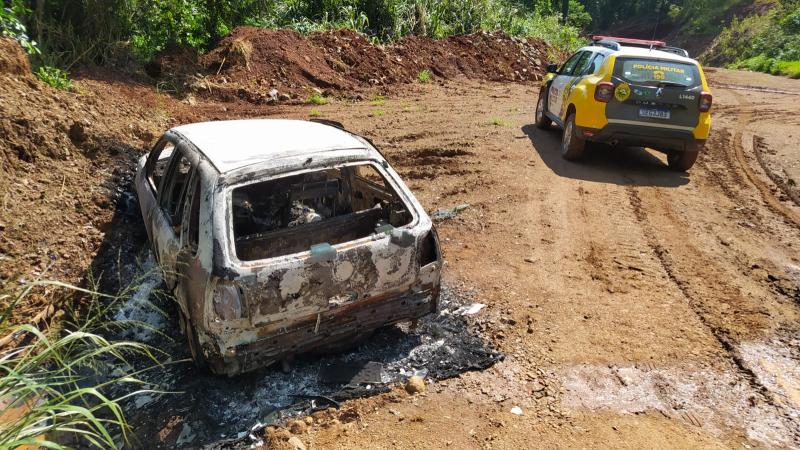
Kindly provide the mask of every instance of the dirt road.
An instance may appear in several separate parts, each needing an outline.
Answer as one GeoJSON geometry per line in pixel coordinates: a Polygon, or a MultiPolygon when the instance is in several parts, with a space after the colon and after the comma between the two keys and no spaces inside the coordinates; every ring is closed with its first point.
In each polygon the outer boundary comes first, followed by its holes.
{"type": "MultiPolygon", "coordinates": [[[[800,218],[795,180],[800,180],[799,120],[800,82],[762,75],[711,69],[715,106],[713,135],[697,166],[688,175],[669,172],[663,155],[641,149],[596,149],[580,164],[563,161],[558,154],[559,133],[540,131],[531,125],[536,88],[520,84],[450,83],[443,86],[417,85],[402,95],[369,103],[334,103],[317,108],[323,117],[334,118],[375,140],[429,210],[468,202],[470,208],[438,225],[445,249],[447,277],[476,287],[487,304],[484,330],[508,357],[491,369],[435,384],[425,396],[410,397],[401,391],[347,403],[336,424],[315,425],[298,437],[311,448],[490,448],[561,447],[791,447],[800,444],[800,218]],[[510,413],[514,405],[522,408],[522,416],[510,413]]],[[[306,118],[311,107],[290,107],[269,113],[306,118]]]]}
{"type": "MultiPolygon", "coordinates": [[[[94,195],[102,179],[113,193],[123,188],[130,167],[138,146],[151,141],[166,124],[244,117],[321,117],[342,121],[347,127],[374,140],[429,211],[466,203],[471,205],[455,217],[438,222],[446,259],[446,283],[467,289],[489,306],[475,316],[476,328],[507,356],[493,367],[429,385],[426,394],[410,396],[399,387],[386,394],[346,402],[340,410],[315,416],[312,425],[291,431],[309,448],[386,448],[675,447],[682,448],[797,447],[800,443],[800,158],[799,81],[712,68],[709,73],[715,98],[713,134],[697,165],[687,174],[668,171],[664,156],[642,149],[595,149],[579,164],[563,161],[558,153],[559,131],[541,131],[532,125],[537,88],[532,84],[459,80],[394,85],[386,98],[365,94],[361,101],[337,100],[325,105],[281,106],[201,98],[183,103],[146,85],[97,79],[78,82],[94,98],[108,98],[132,108],[113,115],[89,111],[92,118],[110,116],[107,134],[120,140],[110,158],[70,160],[70,174],[54,180],[49,171],[30,164],[3,198],[24,199],[48,211],[75,192],[75,211],[66,207],[58,241],[36,234],[38,210],[0,225],[41,246],[50,241],[36,264],[45,267],[54,259],[79,273],[96,254],[134,253],[145,247],[139,221],[127,220],[128,228],[114,228],[121,213],[94,195]],[[58,259],[47,252],[64,245],[58,259]],[[97,172],[96,180],[80,174],[97,172]]],[[[181,375],[210,401],[172,409],[157,398],[132,415],[155,418],[142,433],[149,448],[177,446],[189,413],[212,402],[225,416],[236,415],[238,405],[214,379],[187,372],[181,375]]],[[[6,245],[7,265],[17,267],[22,259],[38,260],[6,245]]],[[[269,430],[273,445],[287,447],[288,430],[269,430]]],[[[248,378],[241,386],[270,384],[269,373],[258,383],[248,378]]],[[[62,168],[61,159],[43,160],[44,167],[62,168]]],[[[239,398],[262,393],[239,388],[239,398]]]]}

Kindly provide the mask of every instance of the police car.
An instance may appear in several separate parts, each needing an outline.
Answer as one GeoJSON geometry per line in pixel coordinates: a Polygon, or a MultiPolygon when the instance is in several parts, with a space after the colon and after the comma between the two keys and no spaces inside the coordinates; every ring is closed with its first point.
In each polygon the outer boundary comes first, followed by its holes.
{"type": "Polygon", "coordinates": [[[581,48],[559,68],[553,64],[548,66],[548,75],[544,78],[537,103],[535,119],[538,127],[548,129],[554,123],[563,129],[561,155],[568,160],[578,160],[583,154],[587,141],[615,145],[644,146],[666,153],[669,167],[674,170],[687,171],[693,166],[709,135],[711,120],[712,95],[700,64],[689,56],[685,50],[669,46],[663,41],[633,39],[594,35],[592,45],[581,48]]]}

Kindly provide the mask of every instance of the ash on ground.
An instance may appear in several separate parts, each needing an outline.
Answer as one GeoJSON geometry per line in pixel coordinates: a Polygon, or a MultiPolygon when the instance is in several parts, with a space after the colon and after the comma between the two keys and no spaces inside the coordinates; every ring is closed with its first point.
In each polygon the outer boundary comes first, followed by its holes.
{"type": "MultiPolygon", "coordinates": [[[[169,314],[172,318],[149,321],[148,328],[162,328],[132,335],[165,352],[173,362],[146,372],[141,377],[152,389],[171,393],[139,395],[124,404],[132,430],[130,446],[136,449],[146,443],[151,448],[157,443],[163,446],[223,448],[249,446],[252,432],[269,424],[285,422],[288,418],[339,405],[341,401],[387,392],[391,384],[401,382],[413,375],[420,375],[429,380],[439,380],[454,377],[464,372],[485,369],[504,357],[470,327],[470,315],[480,313],[480,305],[475,302],[476,292],[461,285],[443,284],[437,312],[419,320],[415,329],[407,323],[384,327],[376,331],[362,343],[342,352],[331,354],[298,356],[286,374],[278,365],[231,378],[215,376],[195,368],[191,362],[176,362],[189,357],[184,338],[179,332],[173,306],[161,295],[155,295],[157,272],[151,272],[141,287],[121,309],[130,315],[135,308],[156,308],[169,314]],[[148,306],[141,299],[148,296],[153,304],[148,306]]],[[[142,366],[153,362],[141,361],[142,366]]]]}

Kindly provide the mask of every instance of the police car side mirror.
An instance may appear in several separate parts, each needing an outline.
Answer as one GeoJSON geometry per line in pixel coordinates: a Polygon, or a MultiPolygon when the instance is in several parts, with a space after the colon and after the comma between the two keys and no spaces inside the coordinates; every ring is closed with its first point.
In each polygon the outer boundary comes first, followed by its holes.
{"type": "Polygon", "coordinates": [[[547,73],[557,73],[558,71],[558,66],[555,64],[551,63],[546,66],[547,73]]]}

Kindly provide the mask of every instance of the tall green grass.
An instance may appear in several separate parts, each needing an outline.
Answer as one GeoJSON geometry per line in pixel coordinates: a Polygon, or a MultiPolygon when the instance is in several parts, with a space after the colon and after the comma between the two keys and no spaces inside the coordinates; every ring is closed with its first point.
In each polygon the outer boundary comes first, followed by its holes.
{"type": "Polygon", "coordinates": [[[116,448],[127,439],[129,428],[121,405],[126,399],[140,394],[156,392],[145,387],[131,367],[133,359],[144,358],[152,362],[149,368],[157,367],[157,352],[146,344],[109,338],[125,328],[147,326],[141,323],[110,320],[110,316],[123,301],[131,296],[137,286],[134,282],[113,296],[56,282],[34,282],[16,291],[0,293],[0,304],[5,305],[0,321],[0,336],[4,336],[4,349],[0,351],[0,403],[4,412],[0,427],[0,448],[14,448],[23,445],[60,449],[69,448],[75,441],[101,448],[116,448]],[[14,308],[35,290],[44,288],[58,291],[58,295],[79,295],[83,305],[79,308],[69,311],[59,327],[43,331],[31,325],[9,325],[9,317],[14,308]],[[124,367],[129,373],[119,376],[108,376],[117,372],[124,367]],[[115,396],[111,392],[127,392],[115,396]]]}

